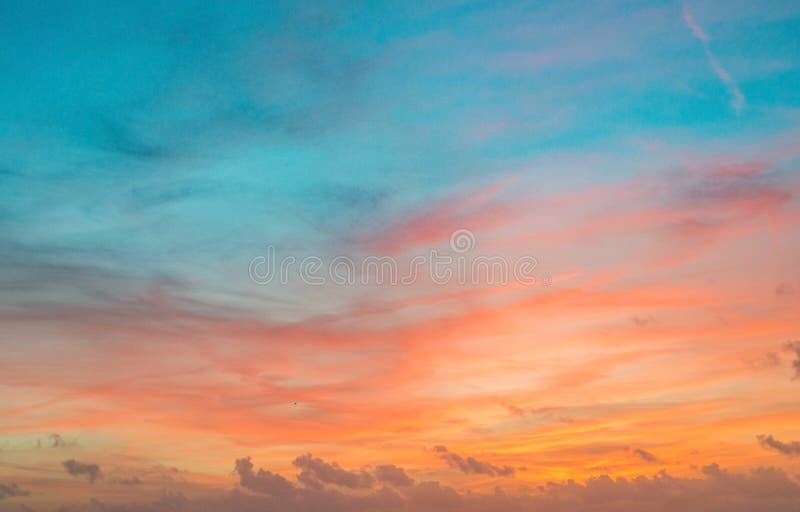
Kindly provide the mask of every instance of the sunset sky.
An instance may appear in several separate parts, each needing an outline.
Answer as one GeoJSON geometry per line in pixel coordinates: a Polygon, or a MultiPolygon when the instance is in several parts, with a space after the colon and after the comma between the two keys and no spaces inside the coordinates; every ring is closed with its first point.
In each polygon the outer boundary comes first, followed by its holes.
{"type": "Polygon", "coordinates": [[[0,0],[0,478],[0,512],[231,512],[571,512],[575,511],[798,512],[800,496],[800,1],[551,1],[39,2],[0,0]]]}

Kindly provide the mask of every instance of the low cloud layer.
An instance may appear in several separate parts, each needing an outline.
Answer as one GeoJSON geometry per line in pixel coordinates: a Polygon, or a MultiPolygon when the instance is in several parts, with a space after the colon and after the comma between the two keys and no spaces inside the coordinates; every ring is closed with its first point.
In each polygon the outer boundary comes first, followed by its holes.
{"type": "Polygon", "coordinates": [[[85,476],[90,483],[94,483],[101,475],[100,467],[96,464],[85,463],[70,459],[62,463],[63,466],[68,473],[73,476],[85,476]]]}
{"type": "Polygon", "coordinates": [[[447,463],[452,468],[457,469],[466,474],[482,474],[492,476],[513,476],[515,472],[514,468],[507,466],[499,467],[486,462],[481,461],[469,456],[465,458],[448,450],[445,446],[439,445],[434,447],[434,451],[439,454],[441,459],[447,463]]]}
{"type": "MultiPolygon", "coordinates": [[[[684,512],[751,512],[755,510],[774,512],[796,512],[800,497],[800,485],[779,468],[759,468],[746,473],[733,473],[715,464],[702,467],[697,478],[677,478],[662,471],[650,477],[618,478],[602,476],[584,481],[550,482],[519,494],[508,494],[499,489],[490,494],[464,493],[439,482],[425,481],[398,487],[375,486],[370,491],[346,489],[342,486],[315,488],[293,483],[285,477],[264,469],[255,470],[250,457],[236,460],[235,471],[239,477],[240,489],[205,494],[203,499],[193,499],[175,490],[163,490],[149,501],[108,503],[94,499],[82,505],[71,504],[63,509],[75,512],[185,512],[201,510],[205,512],[342,512],[362,511],[375,512],[514,512],[530,511],[553,512],[640,512],[644,510],[680,510],[684,512]]],[[[375,478],[380,481],[379,474],[392,474],[394,478],[405,471],[395,466],[390,470],[375,468],[375,478]]],[[[325,466],[356,474],[335,464],[324,462],[325,466]]],[[[302,456],[304,468],[308,459],[302,456]]]]}

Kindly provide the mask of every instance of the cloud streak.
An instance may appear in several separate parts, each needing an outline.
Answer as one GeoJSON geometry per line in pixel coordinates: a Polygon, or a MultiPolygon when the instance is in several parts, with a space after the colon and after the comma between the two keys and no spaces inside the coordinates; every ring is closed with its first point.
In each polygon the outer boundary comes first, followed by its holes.
{"type": "Polygon", "coordinates": [[[684,4],[682,12],[683,19],[695,38],[701,42],[710,65],[715,73],[727,88],[731,97],[730,102],[733,109],[739,114],[746,104],[746,99],[735,80],[730,74],[720,63],[709,47],[710,38],[704,30],[695,20],[688,7],[684,4]]]}
{"type": "Polygon", "coordinates": [[[452,468],[457,469],[466,474],[479,474],[493,476],[509,477],[515,475],[515,468],[508,466],[497,466],[487,462],[477,460],[473,457],[469,456],[465,458],[448,450],[445,446],[438,445],[433,449],[436,454],[452,468]]]}
{"type": "Polygon", "coordinates": [[[790,457],[800,456],[800,442],[796,441],[787,442],[783,442],[776,439],[771,435],[758,435],[757,438],[760,445],[766,449],[773,450],[790,457]]]}
{"type": "Polygon", "coordinates": [[[653,463],[658,462],[658,458],[652,453],[648,451],[643,449],[638,448],[633,450],[633,454],[640,458],[646,462],[653,463]]]}

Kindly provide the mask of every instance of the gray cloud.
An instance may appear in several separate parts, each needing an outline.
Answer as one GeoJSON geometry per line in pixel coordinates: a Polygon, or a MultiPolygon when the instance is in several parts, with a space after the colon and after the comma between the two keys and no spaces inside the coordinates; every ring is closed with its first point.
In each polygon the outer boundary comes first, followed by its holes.
{"type": "Polygon", "coordinates": [[[27,496],[31,493],[20,488],[14,483],[8,484],[0,484],[0,499],[11,497],[23,496],[27,496]]]}
{"type": "Polygon", "coordinates": [[[378,481],[398,487],[404,487],[414,485],[414,480],[407,475],[403,469],[392,464],[378,465],[374,471],[375,477],[378,481]]]}
{"type": "Polygon", "coordinates": [[[320,458],[315,458],[309,453],[298,457],[293,461],[293,465],[303,470],[298,476],[298,480],[305,485],[312,488],[321,488],[323,484],[331,484],[353,489],[367,489],[371,488],[374,482],[374,478],[369,474],[365,472],[348,471],[343,469],[336,463],[328,463],[320,458]]]}
{"type": "Polygon", "coordinates": [[[286,496],[294,493],[295,487],[287,480],[283,476],[261,469],[256,472],[252,471],[254,467],[250,457],[237,459],[235,465],[235,471],[239,476],[241,486],[252,491],[272,496],[286,496]]]}
{"type": "Polygon", "coordinates": [[[766,449],[771,449],[788,456],[800,456],[800,442],[796,441],[792,441],[787,443],[777,440],[771,435],[758,435],[757,438],[760,445],[766,449]]]}
{"type": "Polygon", "coordinates": [[[100,467],[96,464],[92,464],[79,462],[73,459],[71,459],[63,462],[63,466],[68,473],[73,476],[86,476],[90,483],[94,483],[101,475],[100,467]]]}
{"type": "Polygon", "coordinates": [[[514,468],[507,466],[499,467],[486,462],[480,461],[472,457],[464,457],[449,451],[445,446],[439,445],[434,448],[434,452],[438,453],[441,459],[445,461],[451,468],[457,469],[466,474],[483,474],[493,476],[513,476],[515,472],[514,468]]]}
{"type": "Polygon", "coordinates": [[[652,453],[643,449],[635,449],[632,453],[645,461],[653,463],[658,462],[658,458],[652,453]]]}

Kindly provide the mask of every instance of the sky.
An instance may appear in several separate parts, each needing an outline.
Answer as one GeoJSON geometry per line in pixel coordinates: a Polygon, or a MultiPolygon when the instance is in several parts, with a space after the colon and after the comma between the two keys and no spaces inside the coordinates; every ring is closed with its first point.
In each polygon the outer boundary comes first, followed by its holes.
{"type": "Polygon", "coordinates": [[[797,511],[800,503],[800,9],[798,1],[599,1],[63,2],[2,0],[0,4],[0,366],[0,512],[63,511],[480,512],[797,511]]]}

